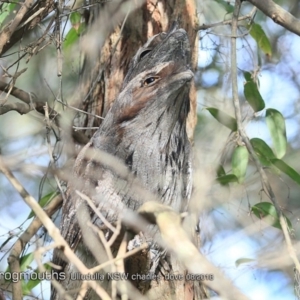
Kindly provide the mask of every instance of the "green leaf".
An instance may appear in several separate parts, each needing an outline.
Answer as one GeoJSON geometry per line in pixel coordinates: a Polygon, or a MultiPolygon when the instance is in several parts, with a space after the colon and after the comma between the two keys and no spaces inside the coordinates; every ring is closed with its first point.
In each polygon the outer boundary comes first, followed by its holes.
{"type": "Polygon", "coordinates": [[[38,279],[30,279],[24,287],[22,287],[23,293],[23,294],[28,295],[32,292],[30,291],[39,284],[40,284],[42,280],[41,280],[37,278],[38,279]]]}
{"type": "Polygon", "coordinates": [[[79,34],[78,34],[77,30],[76,30],[72,27],[67,34],[63,43],[63,47],[66,49],[73,45],[78,39],[79,38],[79,34]]]}
{"type": "MultiPolygon", "coordinates": [[[[42,208],[46,206],[46,205],[50,203],[53,198],[59,194],[55,191],[56,192],[52,192],[46,195],[42,198],[40,199],[39,204],[42,208]]],[[[27,219],[29,219],[36,215],[35,214],[33,211],[31,211],[27,219]]]]}
{"type": "Polygon", "coordinates": [[[83,34],[85,32],[86,28],[86,24],[84,23],[80,23],[75,26],[75,25],[71,28],[67,34],[63,43],[64,50],[65,49],[69,49],[70,47],[70,46],[74,45],[79,38],[79,36],[83,34]]]}
{"type": "Polygon", "coordinates": [[[293,169],[293,168],[288,165],[283,161],[279,159],[274,158],[272,159],[271,160],[272,164],[278,168],[281,171],[287,175],[293,180],[300,185],[300,174],[293,169]]]}
{"type": "Polygon", "coordinates": [[[237,267],[242,264],[254,262],[256,260],[249,258],[241,258],[237,260],[236,261],[235,263],[236,267],[237,267]]]}
{"type": "Polygon", "coordinates": [[[221,185],[227,185],[229,183],[234,182],[238,182],[238,177],[237,179],[236,175],[232,174],[226,174],[228,175],[221,176],[216,179],[221,185]]]}
{"type": "Polygon", "coordinates": [[[276,153],[277,158],[282,158],[285,154],[286,153],[287,141],[286,133],[285,120],[281,113],[275,109],[270,108],[266,110],[266,122],[269,129],[274,147],[275,155],[276,153]]]}
{"type": "Polygon", "coordinates": [[[220,0],[215,0],[215,2],[216,2],[223,6],[225,9],[227,13],[232,13],[234,10],[234,6],[231,5],[228,1],[220,0]]]}
{"type": "Polygon", "coordinates": [[[70,17],[70,21],[73,27],[75,26],[75,27],[80,24],[81,18],[81,14],[78,12],[74,12],[72,13],[71,13],[70,17]]]}
{"type": "Polygon", "coordinates": [[[226,175],[226,173],[222,165],[219,165],[217,169],[217,176],[220,177],[226,175]]]}
{"type": "Polygon", "coordinates": [[[258,138],[252,138],[250,141],[251,144],[260,161],[263,166],[269,166],[272,164],[271,159],[275,159],[276,158],[271,148],[262,140],[258,138]]]}
{"type": "Polygon", "coordinates": [[[219,122],[233,131],[236,131],[237,129],[237,123],[235,119],[227,114],[215,108],[209,107],[211,108],[206,108],[211,114],[214,118],[218,120],[219,122]]]}
{"type": "MultiPolygon", "coordinates": [[[[40,276],[40,277],[41,279],[38,278],[39,276],[37,275],[42,273],[38,270],[40,269],[36,269],[33,273],[35,274],[35,276],[31,276],[31,278],[35,278],[37,279],[30,279],[27,283],[24,289],[23,290],[23,294],[25,289],[27,292],[28,295],[34,287],[36,287],[42,280],[43,282],[43,276],[40,276]],[[29,290],[29,293],[28,292],[29,290]]],[[[42,266],[44,266],[46,270],[50,271],[51,269],[50,265],[47,263],[46,263],[42,266]]],[[[45,276],[44,276],[46,278],[50,278],[45,276]]]]}
{"type": "MultiPolygon", "coordinates": [[[[31,294],[33,288],[39,284],[44,280],[50,280],[51,278],[51,273],[49,272],[45,273],[41,273],[39,269],[38,268],[31,272],[30,273],[29,279],[30,280],[26,281],[22,279],[22,289],[23,295],[27,295],[31,294]]],[[[47,263],[43,264],[43,265],[46,270],[47,271],[51,271],[51,266],[47,263]]],[[[30,256],[32,254],[31,252],[30,256]]]]}
{"type": "MultiPolygon", "coordinates": [[[[10,266],[8,265],[5,271],[5,273],[11,273],[10,266]]],[[[12,280],[6,279],[5,280],[9,282],[12,280]]]]}
{"type": "Polygon", "coordinates": [[[34,258],[33,252],[30,253],[25,255],[20,258],[20,267],[21,271],[23,271],[27,270],[28,266],[30,265],[34,258]]]}
{"type": "Polygon", "coordinates": [[[251,25],[250,26],[250,34],[257,43],[258,47],[268,56],[270,56],[272,55],[272,51],[270,42],[264,31],[260,25],[255,23],[251,25]]]}
{"type": "MultiPolygon", "coordinates": [[[[32,290],[28,289],[27,284],[23,279],[22,282],[22,294],[25,295],[30,295],[31,291],[32,290]]],[[[31,282],[31,279],[30,280],[31,282]]]]}
{"type": "Polygon", "coordinates": [[[244,95],[246,99],[255,112],[261,111],[261,110],[265,108],[265,104],[263,99],[261,96],[256,83],[254,82],[252,77],[250,73],[248,72],[244,72],[244,77],[246,80],[246,82],[244,86],[244,95]]]}
{"type": "MultiPolygon", "coordinates": [[[[265,218],[266,221],[270,223],[270,225],[276,228],[281,229],[282,229],[280,223],[279,218],[274,205],[272,203],[266,202],[262,202],[255,205],[251,208],[251,211],[260,219],[265,218]]],[[[287,223],[288,228],[292,230],[292,225],[289,219],[285,216],[283,216],[285,219],[287,223]]]]}
{"type": "Polygon", "coordinates": [[[80,35],[84,33],[86,29],[86,24],[85,23],[81,23],[78,28],[77,31],[78,34],[80,35]]]}
{"type": "Polygon", "coordinates": [[[2,8],[0,14],[0,27],[2,24],[9,15],[12,12],[16,5],[16,3],[12,3],[8,4],[9,3],[4,3],[2,6],[2,8]]]}
{"type": "Polygon", "coordinates": [[[245,176],[247,168],[249,158],[249,154],[248,151],[245,146],[239,146],[235,148],[232,158],[232,173],[238,178],[238,182],[241,183],[244,181],[245,176]]]}

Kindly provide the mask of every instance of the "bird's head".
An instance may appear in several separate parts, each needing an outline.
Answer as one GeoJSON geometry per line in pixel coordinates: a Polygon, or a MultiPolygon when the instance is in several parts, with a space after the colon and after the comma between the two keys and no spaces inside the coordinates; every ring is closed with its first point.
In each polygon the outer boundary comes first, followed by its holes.
{"type": "Polygon", "coordinates": [[[188,37],[186,31],[175,27],[167,33],[162,33],[151,38],[137,53],[131,61],[130,69],[125,78],[121,92],[115,101],[102,124],[100,130],[95,136],[96,140],[98,135],[107,136],[115,140],[115,144],[119,144],[124,135],[133,140],[136,136],[151,137],[155,134],[164,135],[166,140],[174,131],[174,129],[185,128],[185,124],[189,109],[189,84],[193,77],[189,64],[190,60],[190,47],[188,37]]]}

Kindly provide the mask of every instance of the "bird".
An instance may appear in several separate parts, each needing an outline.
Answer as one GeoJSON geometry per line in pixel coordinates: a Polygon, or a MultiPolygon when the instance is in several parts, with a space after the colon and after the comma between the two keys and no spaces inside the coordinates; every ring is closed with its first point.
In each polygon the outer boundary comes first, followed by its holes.
{"type": "MultiPolygon", "coordinates": [[[[169,31],[160,33],[150,38],[137,52],[131,61],[120,92],[104,119],[102,123],[89,142],[80,152],[75,161],[72,178],[69,182],[66,199],[63,203],[60,230],[63,236],[70,246],[84,261],[89,266],[97,265],[97,261],[92,256],[85,242],[85,237],[79,224],[78,213],[85,201],[76,191],[88,196],[101,214],[112,224],[116,222],[124,210],[131,210],[135,211],[147,200],[143,190],[154,196],[160,203],[170,206],[179,213],[186,210],[191,196],[192,186],[192,154],[191,145],[186,132],[186,122],[190,107],[189,90],[193,75],[190,66],[190,46],[187,32],[176,24],[171,27],[169,31]],[[120,168],[126,171],[130,176],[125,177],[120,173],[120,168]]],[[[55,249],[53,262],[62,266],[64,272],[74,272],[69,263],[63,262],[59,249],[55,249]]],[[[102,229],[105,225],[93,209],[88,208],[90,219],[92,224],[102,229]]],[[[68,290],[74,288],[74,284],[65,281],[62,286],[68,290]]],[[[59,299],[58,295],[53,288],[52,299],[59,299]]],[[[84,299],[93,299],[91,295],[84,299]]]]}

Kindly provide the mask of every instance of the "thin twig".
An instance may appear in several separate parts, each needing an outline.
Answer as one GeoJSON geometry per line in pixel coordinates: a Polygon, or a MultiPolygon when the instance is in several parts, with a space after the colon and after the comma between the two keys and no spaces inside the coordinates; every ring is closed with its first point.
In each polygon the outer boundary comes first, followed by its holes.
{"type": "Polygon", "coordinates": [[[77,190],[75,190],[76,194],[77,194],[84,200],[88,203],[88,205],[92,208],[95,213],[107,228],[108,228],[113,232],[117,231],[116,230],[116,228],[111,225],[105,218],[89,197],[82,193],[77,190]]]}
{"type": "Polygon", "coordinates": [[[11,78],[10,83],[6,85],[10,87],[5,91],[6,93],[6,94],[5,98],[0,100],[0,106],[3,106],[6,102],[15,84],[18,77],[22,74],[26,72],[27,68],[21,69],[23,70],[17,71],[14,74],[14,75],[9,74],[7,69],[6,69],[1,66],[2,69],[5,74],[3,77],[7,77],[11,78]]]}
{"type": "MultiPolygon", "coordinates": [[[[109,260],[113,260],[113,258],[114,258],[109,244],[104,235],[104,234],[99,228],[92,224],[87,224],[96,232],[97,232],[100,239],[105,249],[108,259],[109,260]]],[[[111,283],[111,294],[112,300],[115,300],[117,296],[117,281],[114,281],[114,279],[111,283]]],[[[111,264],[111,269],[112,273],[114,273],[116,272],[116,268],[115,264],[111,264]]]]}
{"type": "Polygon", "coordinates": [[[213,281],[207,280],[203,283],[219,294],[221,299],[237,299],[244,300],[249,299],[233,285],[229,279],[225,277],[219,269],[211,263],[201,254],[197,248],[191,241],[187,233],[182,226],[181,216],[169,206],[154,201],[150,201],[145,203],[138,209],[138,213],[151,223],[157,225],[159,229],[161,237],[161,246],[169,251],[169,252],[174,253],[177,258],[188,270],[192,274],[213,274],[213,281]]]}
{"type": "MultiPolygon", "coordinates": [[[[13,87],[11,90],[11,95],[28,104],[28,106],[24,105],[21,103],[10,103],[0,107],[0,115],[8,112],[13,110],[16,111],[22,115],[28,113],[33,110],[35,110],[42,115],[46,114],[44,108],[47,102],[36,101],[32,101],[32,96],[35,94],[29,93],[19,88],[13,87]]],[[[77,142],[81,144],[85,144],[90,140],[83,133],[73,130],[72,135],[77,142]]],[[[49,114],[50,118],[54,118],[57,123],[60,116],[55,110],[51,108],[51,112],[49,114]]],[[[4,82],[0,80],[0,90],[7,92],[10,90],[8,85],[4,82]]],[[[92,115],[91,113],[85,112],[74,107],[61,103],[69,108],[76,110],[89,115],[92,115]]],[[[102,119],[102,117],[97,116],[93,115],[96,117],[102,119]]]]}
{"type": "Polygon", "coordinates": [[[80,127],[75,126],[71,127],[76,131],[81,130],[87,130],[87,129],[91,130],[95,130],[99,128],[100,127],[80,127]]]}
{"type": "MultiPolygon", "coordinates": [[[[17,29],[17,27],[12,33],[11,31],[11,36],[9,38],[9,42],[6,42],[3,46],[2,43],[1,43],[3,39],[2,39],[9,30],[9,25],[8,25],[1,31],[0,36],[0,53],[1,55],[8,50],[13,46],[19,41],[21,40],[24,35],[24,30],[25,32],[28,28],[30,30],[34,28],[41,23],[41,21],[53,11],[55,5],[55,1],[50,0],[47,0],[43,1],[33,1],[34,3],[30,9],[30,14],[29,11],[24,15],[23,19],[18,21],[25,21],[25,16],[29,19],[31,19],[27,24],[26,24],[24,28],[17,29]],[[35,12],[39,11],[41,12],[32,19],[30,15],[37,13],[35,12]],[[42,10],[39,9],[44,7],[45,9],[41,11],[42,10]]],[[[8,24],[12,24],[12,20],[11,22],[8,24]]],[[[23,5],[24,1],[22,4],[23,5]]]]}
{"type": "MultiPolygon", "coordinates": [[[[128,241],[128,232],[125,232],[120,246],[118,250],[117,258],[122,257],[126,254],[127,247],[128,241]]],[[[128,300],[128,291],[126,287],[126,285],[122,280],[118,282],[118,289],[121,294],[121,299],[124,300],[128,300]]],[[[115,266],[116,264],[117,271],[120,273],[125,273],[124,259],[119,259],[121,260],[116,261],[115,266]]]]}
{"type": "Polygon", "coordinates": [[[31,21],[45,10],[45,7],[43,7],[41,8],[33,14],[27,19],[26,20],[26,21],[18,26],[16,30],[17,30],[23,27],[31,21]]]}
{"type": "MultiPolygon", "coordinates": [[[[196,28],[197,32],[199,30],[204,30],[216,27],[225,25],[229,25],[232,24],[232,19],[228,19],[230,20],[225,20],[220,22],[209,24],[203,24],[197,27],[196,28]]],[[[238,22],[242,21],[243,20],[248,20],[246,19],[252,20],[256,13],[257,9],[258,8],[254,7],[253,8],[249,13],[244,16],[242,16],[238,18],[238,22]]]]}
{"type": "MultiPolygon", "coordinates": [[[[48,151],[49,156],[50,160],[50,166],[51,164],[54,169],[55,167],[55,162],[53,154],[53,150],[51,146],[51,140],[49,132],[51,127],[54,133],[55,132],[53,128],[52,127],[52,120],[50,120],[49,113],[49,109],[47,101],[46,104],[44,108],[45,112],[45,118],[47,130],[46,138],[48,151]]],[[[65,194],[62,188],[61,183],[57,175],[55,174],[54,173],[54,178],[58,187],[59,190],[64,200],[65,201],[66,201],[65,194]]],[[[59,138],[61,137],[57,137],[57,140],[61,139],[59,138]]],[[[60,134],[59,130],[58,133],[59,134],[60,134]]]]}
{"type": "Polygon", "coordinates": [[[286,245],[287,243],[287,248],[289,255],[293,261],[295,265],[298,272],[300,273],[300,264],[291,241],[290,234],[289,234],[287,225],[286,220],[283,216],[280,216],[279,220],[282,228],[285,239],[286,245]]]}
{"type": "MultiPolygon", "coordinates": [[[[33,102],[40,103],[44,105],[45,105],[45,102],[39,101],[32,101],[32,94],[34,97],[34,94],[29,93],[21,89],[14,87],[13,87],[10,94],[15,97],[27,104],[29,105],[33,103],[33,102]]],[[[1,90],[6,93],[10,92],[9,91],[9,85],[6,83],[2,81],[0,81],[0,90],[1,90]]],[[[57,112],[56,112],[51,109],[51,117],[53,113],[57,116],[57,112]]]]}
{"type": "Polygon", "coordinates": [[[111,247],[119,235],[121,231],[122,226],[122,222],[120,218],[117,221],[117,225],[115,229],[115,231],[111,237],[108,242],[108,245],[111,247]]]}
{"type": "Polygon", "coordinates": [[[19,10],[14,19],[9,26],[5,27],[2,31],[0,37],[0,53],[1,53],[3,48],[10,39],[10,38],[17,28],[19,24],[31,6],[33,5],[34,1],[35,0],[26,0],[23,4],[21,8],[19,10]]]}
{"type": "MultiPolygon", "coordinates": [[[[27,64],[32,57],[32,56],[38,53],[44,49],[44,48],[50,44],[52,39],[51,34],[49,34],[49,32],[55,19],[55,16],[53,16],[50,20],[47,26],[42,35],[37,41],[30,44],[28,46],[29,49],[33,49],[30,51],[28,51],[28,56],[26,60],[26,62],[27,64]],[[49,38],[48,42],[47,40],[44,45],[39,48],[42,42],[46,40],[46,38],[47,34],[49,38]]],[[[38,26],[41,27],[40,23],[38,26]]]]}
{"type": "Polygon", "coordinates": [[[63,61],[61,45],[62,45],[62,41],[60,25],[60,21],[59,19],[60,13],[62,10],[62,1],[60,0],[57,2],[56,13],[56,22],[55,27],[56,25],[55,36],[55,41],[57,52],[57,75],[58,77],[62,76],[62,61],[63,61]]]}
{"type": "MultiPolygon", "coordinates": [[[[54,246],[53,244],[50,245],[46,247],[39,247],[34,253],[34,257],[37,264],[40,272],[47,273],[47,272],[46,268],[45,268],[41,258],[45,252],[50,251],[48,250],[53,250],[54,246]]],[[[64,299],[68,300],[72,300],[73,298],[69,295],[66,292],[62,284],[53,278],[51,281],[51,283],[55,288],[58,292],[60,294],[64,295],[64,299]]]]}
{"type": "MultiPolygon", "coordinates": [[[[47,230],[49,234],[55,242],[56,246],[60,248],[69,261],[73,263],[80,272],[85,275],[90,273],[90,271],[75,254],[71,249],[60,233],[59,229],[55,225],[38,203],[26,190],[5,165],[3,162],[2,157],[0,157],[0,170],[6,177],[28,205],[32,209],[36,215],[41,221],[47,230]]],[[[88,281],[89,286],[94,289],[97,294],[104,299],[110,299],[109,295],[94,281],[88,281]]]]}
{"type": "MultiPolygon", "coordinates": [[[[8,260],[10,267],[12,273],[21,273],[19,260],[22,252],[25,247],[30,240],[42,226],[42,224],[39,218],[34,218],[34,219],[25,231],[14,244],[9,256],[8,260]]],[[[46,215],[50,216],[59,209],[62,203],[62,197],[59,195],[52,199],[52,200],[49,204],[45,209],[46,215]]],[[[12,282],[13,299],[22,299],[22,281],[12,282]]]]}
{"type": "Polygon", "coordinates": [[[55,99],[55,101],[56,101],[68,108],[72,109],[81,113],[95,117],[95,118],[104,119],[104,118],[95,114],[88,112],[85,111],[80,109],[68,104],[63,102],[58,99],[55,99]]]}
{"type": "Polygon", "coordinates": [[[107,266],[108,266],[115,263],[116,262],[122,259],[124,259],[133,255],[145,249],[149,248],[149,245],[146,243],[145,243],[140,246],[130,251],[129,251],[123,255],[115,258],[112,260],[106,262],[93,268],[89,269],[91,275],[101,270],[107,266]]]}

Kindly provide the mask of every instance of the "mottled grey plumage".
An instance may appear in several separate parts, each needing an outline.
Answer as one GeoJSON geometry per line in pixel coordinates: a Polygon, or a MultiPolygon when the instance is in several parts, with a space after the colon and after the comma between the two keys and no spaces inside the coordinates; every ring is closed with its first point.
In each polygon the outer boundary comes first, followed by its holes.
{"type": "MultiPolygon", "coordinates": [[[[186,121],[189,110],[189,84],[194,74],[189,70],[190,50],[187,34],[183,29],[174,28],[167,33],[162,33],[153,37],[140,49],[132,60],[121,91],[101,125],[89,143],[81,150],[74,167],[74,180],[69,183],[68,200],[63,205],[61,229],[64,238],[75,249],[82,239],[77,221],[77,209],[84,201],[74,192],[75,188],[92,198],[94,203],[110,222],[114,222],[125,207],[136,210],[145,200],[142,194],[137,192],[132,183],[120,178],[117,171],[97,160],[98,150],[106,152],[114,156],[127,165],[132,173],[146,190],[151,192],[163,203],[171,206],[178,212],[186,209],[191,191],[191,152],[190,145],[186,132],[186,121]],[[87,157],[88,150],[94,152],[87,157]]],[[[91,218],[94,224],[101,226],[102,223],[91,209],[91,218]]],[[[55,262],[61,264],[57,252],[55,262]]]]}

